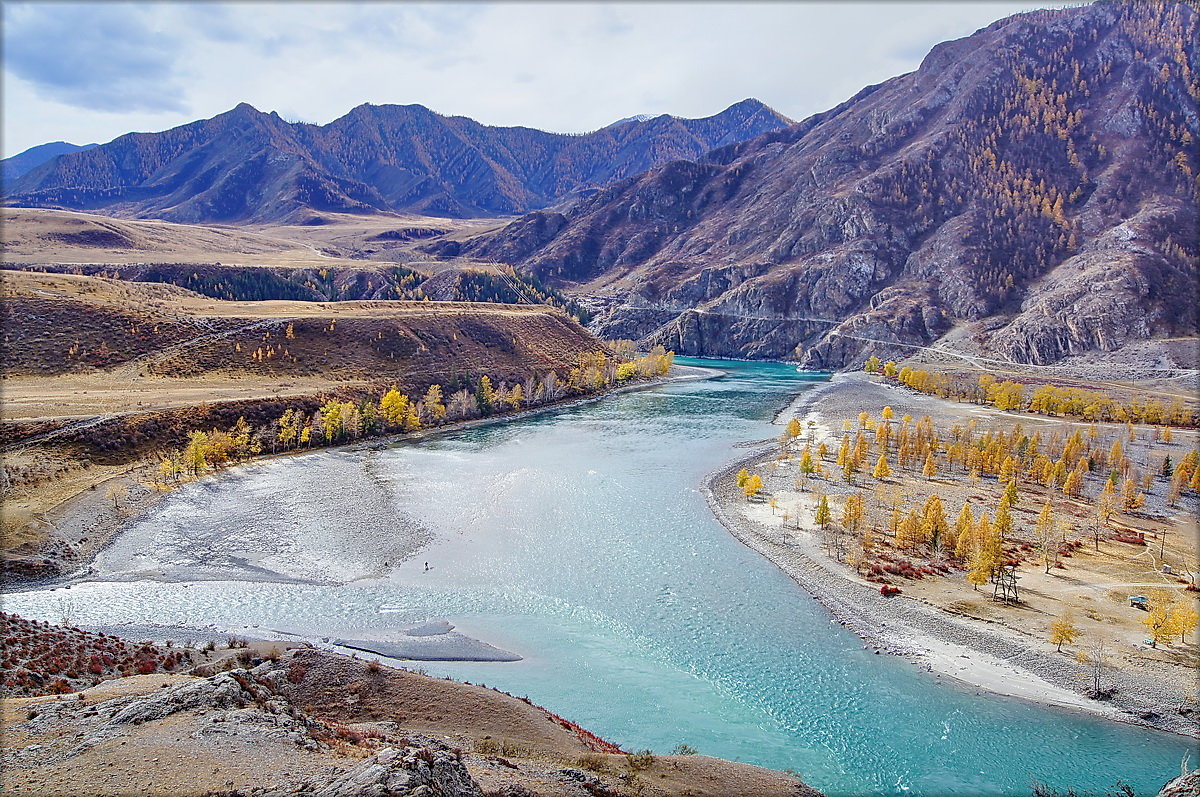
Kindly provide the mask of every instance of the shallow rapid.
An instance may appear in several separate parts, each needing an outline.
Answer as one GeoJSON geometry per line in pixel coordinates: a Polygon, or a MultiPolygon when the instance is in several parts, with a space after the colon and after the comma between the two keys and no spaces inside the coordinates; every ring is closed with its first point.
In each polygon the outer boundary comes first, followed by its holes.
{"type": "Polygon", "coordinates": [[[54,622],[69,611],[75,624],[155,624],[270,629],[330,638],[377,634],[432,618],[447,618],[464,632],[525,657],[519,662],[428,662],[426,671],[496,687],[530,699],[627,748],[665,752],[683,742],[703,753],[798,772],[812,785],[829,793],[1028,794],[1035,781],[1061,789],[1104,789],[1122,781],[1148,794],[1179,773],[1180,759],[1195,743],[1180,737],[993,696],[940,680],[895,657],[872,654],[778,569],[733,539],[712,517],[698,488],[704,475],[738,455],[735,443],[777,436],[771,420],[796,394],[824,380],[778,364],[684,361],[724,369],[722,377],[653,387],[533,417],[373,448],[321,452],[252,464],[177,490],[100,554],[91,577],[66,589],[6,594],[6,610],[54,622]]]}

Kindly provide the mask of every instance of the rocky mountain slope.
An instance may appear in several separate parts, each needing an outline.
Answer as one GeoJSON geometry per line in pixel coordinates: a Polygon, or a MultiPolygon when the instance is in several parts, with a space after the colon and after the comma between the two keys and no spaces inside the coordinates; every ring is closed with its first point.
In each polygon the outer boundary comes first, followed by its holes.
{"type": "Polygon", "coordinates": [[[459,217],[517,214],[548,206],[570,194],[599,187],[678,158],[695,158],[715,147],[748,139],[789,124],[788,120],[756,100],[744,100],[709,118],[685,119],[664,115],[645,120],[624,121],[583,135],[556,134],[527,128],[488,127],[465,117],[444,117],[420,105],[363,105],[325,126],[291,123],[243,103],[221,115],[158,133],[131,133],[96,148],[59,157],[22,176],[7,190],[9,205],[97,210],[116,215],[158,218],[181,222],[302,221],[319,212],[405,211],[459,217]]]}
{"type": "Polygon", "coordinates": [[[1038,364],[1152,338],[1196,335],[1197,219],[1195,186],[1200,93],[1197,12],[1189,2],[1099,2],[1089,6],[1024,13],[934,48],[916,71],[864,89],[845,103],[793,126],[716,150],[695,161],[677,161],[614,185],[563,212],[537,211],[500,230],[463,242],[433,242],[427,246],[437,254],[500,260],[591,297],[600,335],[637,338],[688,354],[761,358],[797,358],[807,367],[834,368],[858,361],[867,351],[896,356],[947,337],[959,349],[989,351],[993,357],[1038,364]]]}

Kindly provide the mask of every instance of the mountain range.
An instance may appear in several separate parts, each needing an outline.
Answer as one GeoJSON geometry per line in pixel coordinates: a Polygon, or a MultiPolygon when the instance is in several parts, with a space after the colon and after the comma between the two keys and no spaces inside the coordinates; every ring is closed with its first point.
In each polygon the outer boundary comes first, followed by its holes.
{"type": "Polygon", "coordinates": [[[1092,351],[1112,351],[1137,340],[1197,335],[1197,138],[1200,134],[1196,9],[1185,2],[1101,2],[1087,6],[1030,12],[996,22],[968,37],[937,45],[915,71],[864,89],[836,108],[746,142],[727,145],[691,161],[676,161],[611,185],[567,209],[538,211],[475,240],[429,242],[432,253],[503,261],[567,290],[590,297],[599,334],[662,344],[682,354],[795,359],[813,368],[841,368],[870,352],[900,355],[938,341],[1003,360],[1041,364],[1092,351]]]}
{"type": "Polygon", "coordinates": [[[420,105],[363,105],[325,126],[289,122],[243,104],[224,114],[159,133],[131,133],[99,146],[58,155],[22,173],[6,190],[9,205],[65,208],[184,222],[320,224],[326,212],[412,212],[451,217],[521,216],[501,228],[474,235],[447,234],[416,246],[437,258],[503,262],[587,305],[595,332],[693,355],[797,360],[811,368],[841,368],[871,353],[901,356],[918,347],[944,347],[1017,363],[1045,364],[1146,341],[1197,336],[1197,138],[1200,134],[1197,10],[1189,2],[1099,0],[1091,5],[1023,13],[934,48],[915,71],[864,89],[837,107],[794,124],[757,100],[744,100],[711,117],[637,116],[579,136],[483,125],[468,118],[441,116],[420,105]]]}
{"type": "Polygon", "coordinates": [[[712,149],[785,127],[791,121],[758,101],[748,98],[713,116],[693,120],[667,115],[632,118],[586,134],[559,134],[521,127],[490,127],[464,117],[444,117],[420,105],[361,105],[327,125],[292,123],[244,103],[223,114],[158,133],[130,133],[95,148],[59,155],[27,171],[6,188],[6,203],[26,207],[52,207],[182,222],[302,222],[314,219],[314,212],[410,212],[455,217],[515,215],[544,207],[674,160],[697,158],[712,149]]]}

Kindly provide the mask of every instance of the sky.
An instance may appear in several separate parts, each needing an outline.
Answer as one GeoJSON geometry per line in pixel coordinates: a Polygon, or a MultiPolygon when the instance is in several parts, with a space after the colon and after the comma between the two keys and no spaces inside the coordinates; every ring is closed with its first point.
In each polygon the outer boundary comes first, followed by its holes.
{"type": "Polygon", "coordinates": [[[419,103],[443,114],[468,116],[490,125],[523,125],[558,132],[585,132],[636,114],[710,115],[751,96],[796,120],[835,106],[864,87],[915,69],[933,44],[967,35],[1007,15],[1071,2],[741,2],[401,2],[81,2],[4,0],[3,13],[3,156],[46,142],[102,143],[126,132],[161,130],[226,111],[243,101],[291,120],[325,124],[360,104],[419,103]]]}

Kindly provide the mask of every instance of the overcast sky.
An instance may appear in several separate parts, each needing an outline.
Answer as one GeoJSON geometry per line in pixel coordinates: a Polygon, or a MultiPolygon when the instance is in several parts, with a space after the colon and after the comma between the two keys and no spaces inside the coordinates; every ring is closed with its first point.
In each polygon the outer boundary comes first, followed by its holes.
{"type": "Polygon", "coordinates": [[[915,69],[929,48],[940,41],[965,36],[999,18],[1034,8],[1069,4],[1062,2],[945,2],[589,3],[585,2],[291,3],[5,2],[3,6],[3,152],[5,157],[47,141],[104,142],[128,131],[157,131],[225,111],[242,101],[292,120],[327,123],[360,103],[421,103],[443,114],[464,115],[492,125],[525,125],[560,132],[585,132],[638,113],[708,116],[745,97],[755,97],[796,120],[827,109],[869,84],[915,69]]]}

